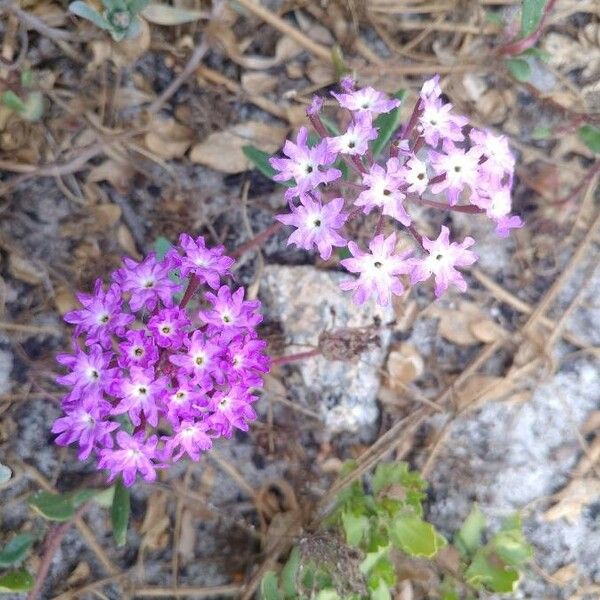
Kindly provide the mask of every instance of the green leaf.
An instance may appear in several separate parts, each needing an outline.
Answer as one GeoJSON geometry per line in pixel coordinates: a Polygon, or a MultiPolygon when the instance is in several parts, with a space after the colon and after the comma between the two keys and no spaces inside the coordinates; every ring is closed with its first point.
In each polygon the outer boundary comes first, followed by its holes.
{"type": "Polygon", "coordinates": [[[261,600],[283,600],[278,589],[277,577],[275,571],[267,571],[264,576],[261,582],[260,590],[261,600]]]}
{"type": "Polygon", "coordinates": [[[125,487],[120,478],[115,485],[114,497],[111,509],[111,516],[113,535],[118,546],[121,547],[125,545],[126,541],[128,524],[130,513],[130,494],[129,489],[125,487]]]}
{"type": "Polygon", "coordinates": [[[34,494],[29,498],[29,506],[36,512],[48,520],[62,522],[70,520],[74,517],[76,509],[87,501],[97,493],[96,490],[81,490],[77,492],[65,494],[56,494],[45,491],[41,491],[34,494]]]}
{"type": "Polygon", "coordinates": [[[360,572],[364,575],[368,574],[375,565],[380,559],[388,554],[391,548],[391,544],[388,543],[387,545],[380,546],[375,550],[367,553],[365,558],[362,562],[359,567],[360,572]]]}
{"type": "Polygon", "coordinates": [[[531,134],[531,138],[535,140],[540,140],[549,139],[552,135],[552,129],[546,126],[538,125],[533,130],[531,134]]]}
{"type": "Polygon", "coordinates": [[[251,145],[245,145],[242,149],[243,153],[262,174],[271,179],[278,173],[270,164],[269,161],[270,155],[267,153],[251,145]]]}
{"type": "Polygon", "coordinates": [[[5,568],[13,565],[22,561],[33,544],[36,538],[30,533],[23,533],[12,538],[0,552],[0,567],[5,568]]]}
{"type": "Polygon", "coordinates": [[[170,241],[166,238],[162,236],[158,236],[155,241],[153,245],[155,254],[158,261],[162,261],[165,257],[168,251],[173,247],[170,241]]]}
{"type": "Polygon", "coordinates": [[[510,58],[505,61],[508,69],[511,74],[516,80],[522,82],[526,82],[530,80],[531,74],[531,69],[529,63],[525,60],[517,58],[510,58]]]}
{"type": "Polygon", "coordinates": [[[363,514],[355,514],[350,511],[344,511],[341,516],[342,524],[348,545],[353,546],[358,546],[369,529],[369,519],[363,514]]]}
{"type": "MultiPolygon", "coordinates": [[[[375,158],[380,154],[388,143],[399,126],[401,121],[401,115],[400,106],[387,113],[379,115],[375,120],[374,124],[379,130],[378,136],[372,144],[372,152],[375,158]]],[[[406,92],[402,90],[393,95],[396,98],[402,101],[405,96],[406,92]]]]}
{"type": "Polygon", "coordinates": [[[391,600],[390,588],[382,578],[377,583],[377,584],[374,588],[370,588],[370,600],[391,600]]]}
{"type": "Polygon", "coordinates": [[[404,502],[413,508],[418,515],[422,515],[422,502],[426,495],[427,484],[418,472],[409,470],[407,463],[401,462],[396,463],[380,463],[377,467],[373,477],[373,490],[375,495],[379,495],[387,488],[394,485],[400,485],[403,487],[405,494],[404,502]]]}
{"type": "Polygon", "coordinates": [[[111,24],[99,13],[94,9],[81,0],[77,0],[69,5],[69,11],[76,15],[89,21],[96,25],[98,27],[104,30],[111,30],[112,28],[111,24]]]}
{"type": "Polygon", "coordinates": [[[600,154],[600,128],[596,127],[592,125],[585,125],[579,128],[578,133],[579,137],[583,142],[591,151],[595,153],[600,154]]]}
{"type": "Polygon", "coordinates": [[[507,564],[513,567],[519,567],[532,558],[533,554],[533,548],[527,541],[522,531],[522,524],[520,516],[517,514],[505,520],[500,531],[495,535],[490,544],[496,554],[502,558],[507,564]]]}
{"type": "Polygon", "coordinates": [[[38,121],[43,115],[45,107],[44,97],[42,93],[38,91],[32,91],[27,96],[23,109],[20,113],[21,117],[26,120],[32,122],[38,121]]]}
{"type": "Polygon", "coordinates": [[[529,36],[531,34],[536,30],[542,18],[547,1],[548,0],[523,0],[522,6],[521,23],[521,33],[523,37],[529,36]]]}
{"type": "Polygon", "coordinates": [[[34,80],[33,71],[30,69],[24,69],[21,74],[21,84],[22,86],[27,88],[32,86],[33,84],[33,78],[34,80]]]}
{"type": "Polygon", "coordinates": [[[337,136],[342,135],[337,124],[334,120],[326,115],[322,114],[320,116],[321,121],[329,133],[333,136],[337,136]]]}
{"type": "Polygon", "coordinates": [[[315,600],[340,600],[340,597],[334,589],[326,589],[318,592],[315,597],[315,600]]]}
{"type": "Polygon", "coordinates": [[[482,536],[486,526],[486,519],[477,505],[474,505],[455,538],[454,543],[463,557],[472,556],[482,543],[482,536]]]}
{"type": "Polygon", "coordinates": [[[342,48],[336,43],[331,49],[331,57],[336,79],[340,80],[344,75],[351,70],[346,66],[344,59],[342,48]]]}
{"type": "Polygon", "coordinates": [[[115,487],[114,485],[110,487],[98,492],[93,499],[95,503],[104,508],[109,508],[112,506],[114,495],[115,487]]]}
{"type": "Polygon", "coordinates": [[[301,553],[298,547],[294,546],[286,563],[281,572],[281,579],[284,595],[287,598],[294,599],[297,595],[297,575],[300,564],[301,553]]]}
{"type": "Polygon", "coordinates": [[[467,582],[474,586],[484,586],[493,591],[499,593],[508,593],[512,592],[516,589],[520,576],[519,572],[515,569],[506,565],[496,556],[487,552],[483,549],[477,552],[472,562],[466,570],[465,575],[467,582]]]}
{"type": "Polygon", "coordinates": [[[422,520],[419,516],[412,514],[408,514],[397,517],[390,526],[390,539],[395,546],[404,551],[411,556],[431,558],[448,542],[436,531],[433,525],[422,520]]]}
{"type": "Polygon", "coordinates": [[[24,569],[19,569],[7,573],[0,577],[0,593],[21,592],[29,591],[33,586],[34,580],[30,573],[24,569]]]}
{"type": "Polygon", "coordinates": [[[132,15],[136,15],[142,12],[149,4],[149,0],[130,0],[128,3],[128,10],[132,15]]]}
{"type": "Polygon", "coordinates": [[[7,90],[1,95],[2,103],[8,108],[16,112],[20,113],[25,110],[25,104],[23,100],[16,94],[11,90],[7,90]]]}

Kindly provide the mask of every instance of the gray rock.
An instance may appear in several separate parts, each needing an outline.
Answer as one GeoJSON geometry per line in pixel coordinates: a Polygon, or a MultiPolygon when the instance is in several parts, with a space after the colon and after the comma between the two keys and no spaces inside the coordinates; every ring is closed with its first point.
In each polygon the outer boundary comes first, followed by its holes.
{"type": "Polygon", "coordinates": [[[13,357],[11,352],[7,350],[0,350],[0,394],[5,394],[10,391],[11,385],[10,377],[13,365],[13,357]]]}
{"type": "MultiPolygon", "coordinates": [[[[503,517],[518,510],[523,510],[525,533],[535,548],[536,560],[547,572],[552,573],[562,566],[575,562],[581,574],[594,581],[600,571],[600,538],[596,521],[585,509],[576,523],[562,519],[547,523],[542,514],[549,508],[548,498],[566,485],[581,454],[577,433],[589,414],[600,406],[600,365],[582,356],[574,361],[567,361],[560,370],[538,385],[529,401],[521,404],[490,402],[477,412],[455,421],[451,436],[430,478],[432,487],[436,492],[436,501],[432,504],[430,516],[449,535],[457,530],[473,502],[477,502],[495,525],[503,517]]],[[[529,573],[523,582],[519,593],[529,597],[568,597],[565,591],[549,590],[547,583],[529,573]]]]}
{"type": "MultiPolygon", "coordinates": [[[[339,282],[349,277],[345,274],[322,271],[309,266],[267,266],[262,281],[261,293],[265,302],[265,310],[269,318],[280,322],[285,334],[288,354],[309,350],[317,346],[320,333],[343,328],[368,328],[378,321],[384,324],[394,319],[391,307],[383,309],[371,302],[359,307],[352,300],[349,294],[339,289],[339,282]]],[[[378,417],[376,399],[379,386],[379,370],[385,357],[390,339],[390,333],[383,329],[379,332],[380,346],[372,346],[352,362],[337,360],[327,360],[321,356],[303,360],[293,364],[300,372],[302,383],[289,391],[320,413],[327,431],[332,434],[347,432],[369,436],[378,417]]]]}

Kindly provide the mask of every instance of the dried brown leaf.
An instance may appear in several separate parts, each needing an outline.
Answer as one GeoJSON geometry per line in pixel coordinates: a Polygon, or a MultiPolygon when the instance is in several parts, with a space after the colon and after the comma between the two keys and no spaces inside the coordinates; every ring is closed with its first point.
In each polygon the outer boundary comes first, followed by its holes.
{"type": "Polygon", "coordinates": [[[15,253],[10,253],[8,261],[8,271],[14,278],[31,285],[40,285],[44,280],[44,276],[39,267],[27,259],[15,253]]]}
{"type": "Polygon", "coordinates": [[[192,143],[193,139],[193,134],[192,130],[171,118],[167,119],[161,118],[157,116],[153,118],[149,126],[149,131],[145,136],[145,144],[150,151],[162,158],[168,160],[175,158],[179,158],[184,155],[192,143]]]}
{"type": "Polygon", "coordinates": [[[546,521],[553,521],[563,518],[572,523],[576,523],[579,519],[583,508],[589,504],[596,501],[600,495],[600,480],[594,477],[586,477],[572,480],[563,490],[554,496],[556,503],[553,507],[546,511],[543,516],[546,521]]]}
{"type": "Polygon", "coordinates": [[[177,547],[177,552],[183,565],[190,563],[195,557],[195,548],[197,537],[197,529],[194,525],[194,518],[191,511],[185,508],[182,512],[179,540],[177,547]]]}
{"type": "Polygon", "coordinates": [[[504,338],[507,332],[499,325],[490,319],[479,320],[471,322],[469,326],[471,332],[478,341],[486,343],[491,343],[504,338]]]}
{"type": "Polygon", "coordinates": [[[252,165],[242,151],[243,146],[252,145],[266,152],[272,153],[280,148],[287,133],[287,128],[275,125],[271,125],[256,121],[247,121],[210,135],[203,141],[192,148],[190,155],[192,162],[202,164],[220,172],[231,173],[238,173],[251,169],[252,165]]]}
{"type": "Polygon", "coordinates": [[[403,389],[405,385],[415,380],[423,373],[424,367],[424,360],[413,345],[405,343],[401,345],[399,349],[391,351],[388,357],[387,366],[389,377],[389,384],[392,389],[403,389]]]}
{"type": "Polygon", "coordinates": [[[476,305],[472,303],[463,301],[459,303],[458,309],[450,309],[435,305],[431,307],[430,312],[431,316],[439,318],[438,332],[446,339],[455,344],[462,346],[467,346],[479,343],[478,338],[471,332],[471,323],[484,320],[488,318],[486,313],[476,305]]]}
{"type": "Polygon", "coordinates": [[[565,585],[567,584],[578,576],[578,567],[576,563],[571,563],[560,568],[552,574],[552,581],[556,582],[560,585],[565,585]]]}
{"type": "Polygon", "coordinates": [[[168,496],[165,492],[157,491],[151,494],[148,500],[145,515],[140,530],[142,537],[142,546],[152,551],[166,548],[169,541],[170,520],[166,513],[166,509],[168,496]]]}
{"type": "Polygon", "coordinates": [[[129,163],[108,159],[99,165],[92,168],[88,174],[87,181],[92,182],[108,181],[120,194],[125,195],[129,193],[131,184],[135,171],[129,163]]]}
{"type": "Polygon", "coordinates": [[[70,289],[62,285],[56,287],[53,299],[56,307],[60,315],[62,316],[68,312],[79,307],[79,303],[70,289]]]}
{"type": "Polygon", "coordinates": [[[251,95],[262,95],[275,89],[277,85],[278,81],[277,77],[261,72],[247,72],[242,75],[241,80],[242,88],[251,95]]]}
{"type": "Polygon", "coordinates": [[[472,406],[479,406],[486,402],[499,399],[509,394],[513,391],[513,385],[509,378],[477,374],[470,377],[465,384],[456,390],[456,399],[459,410],[472,406]]]}

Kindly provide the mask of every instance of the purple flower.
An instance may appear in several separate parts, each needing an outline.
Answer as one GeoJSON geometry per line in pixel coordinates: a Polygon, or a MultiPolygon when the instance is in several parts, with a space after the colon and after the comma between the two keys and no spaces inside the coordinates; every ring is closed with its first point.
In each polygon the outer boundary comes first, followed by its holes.
{"type": "Polygon", "coordinates": [[[373,116],[389,112],[400,105],[400,101],[396,99],[389,99],[386,94],[371,87],[366,87],[361,89],[340,94],[332,91],[332,94],[343,108],[360,113],[366,113],[373,116]]]}
{"type": "Polygon", "coordinates": [[[124,266],[113,274],[113,280],[119,285],[122,290],[131,294],[129,302],[132,311],[136,312],[144,308],[152,310],[156,307],[159,300],[164,306],[169,307],[173,305],[173,295],[181,290],[181,286],[171,280],[169,276],[172,266],[169,261],[158,262],[154,253],[150,253],[143,261],[139,263],[128,257],[123,259],[124,266]]]}
{"type": "Polygon", "coordinates": [[[455,242],[449,243],[449,229],[442,225],[440,236],[435,240],[431,240],[424,236],[422,241],[423,247],[429,254],[422,260],[416,261],[411,274],[411,283],[424,281],[433,275],[435,279],[435,295],[439,298],[452,284],[462,292],[466,291],[467,284],[461,274],[456,268],[468,266],[477,261],[477,256],[471,251],[467,249],[475,243],[471,237],[466,237],[461,244],[455,242]]]}
{"type": "Polygon", "coordinates": [[[318,248],[321,258],[327,261],[331,256],[333,247],[343,247],[348,242],[336,231],[344,225],[348,214],[343,212],[344,198],[336,198],[325,204],[312,199],[309,195],[301,195],[300,200],[301,204],[297,206],[290,205],[291,213],[277,215],[276,219],[285,224],[296,227],[295,231],[290,235],[287,244],[293,244],[302,249],[310,250],[314,245],[318,248]]]}
{"type": "Polygon", "coordinates": [[[188,328],[191,322],[187,315],[186,311],[178,307],[162,309],[148,321],[148,328],[152,334],[156,344],[162,348],[168,348],[177,349],[182,346],[188,328]]]}
{"type": "Polygon", "coordinates": [[[124,340],[119,343],[119,348],[118,363],[120,367],[130,367],[134,366],[146,368],[152,366],[158,361],[159,355],[157,347],[152,337],[149,336],[145,328],[140,330],[130,330],[125,333],[124,340]]]}
{"type": "MultiPolygon", "coordinates": [[[[404,207],[403,202],[406,196],[400,189],[402,182],[389,168],[387,170],[375,163],[371,168],[370,171],[362,176],[362,183],[368,188],[361,192],[355,201],[355,205],[364,208],[365,213],[369,213],[373,208],[377,208],[381,209],[383,215],[390,216],[406,226],[411,225],[411,219],[404,207]]],[[[391,158],[393,167],[395,162],[391,158]]]]}
{"type": "Polygon", "coordinates": [[[315,189],[320,183],[328,183],[341,177],[341,172],[337,169],[329,167],[336,159],[336,153],[332,152],[325,139],[311,149],[307,144],[308,130],[303,126],[298,133],[296,143],[287,140],[283,148],[283,153],[288,158],[270,158],[270,164],[279,173],[272,178],[276,181],[283,182],[290,180],[295,180],[295,185],[287,190],[285,196],[287,200],[315,189]]]}
{"type": "Polygon", "coordinates": [[[223,246],[208,248],[203,237],[199,236],[195,240],[187,234],[180,234],[179,244],[184,253],[182,257],[175,251],[170,255],[174,263],[180,270],[180,277],[184,278],[192,274],[196,275],[201,282],[205,282],[213,289],[218,289],[221,279],[231,275],[230,269],[235,260],[224,254],[225,250],[223,246]]]}
{"type": "Polygon", "coordinates": [[[114,381],[111,393],[122,400],[112,409],[112,414],[116,415],[127,413],[133,424],[137,427],[142,423],[142,415],[150,425],[156,427],[158,423],[159,408],[158,404],[166,386],[166,379],[162,377],[155,378],[154,368],[143,369],[139,367],[130,367],[129,375],[114,381]]]}
{"type": "Polygon", "coordinates": [[[167,391],[163,396],[163,403],[166,416],[170,423],[176,426],[184,420],[188,420],[193,419],[198,416],[198,406],[207,404],[206,394],[194,382],[184,374],[180,372],[177,378],[177,385],[167,391]]]}
{"type": "Polygon", "coordinates": [[[420,95],[421,111],[418,119],[420,132],[427,144],[436,147],[440,140],[459,142],[465,139],[461,129],[468,124],[468,118],[452,114],[452,105],[448,103],[444,104],[440,98],[441,91],[438,80],[430,80],[424,84],[420,95]]]}
{"type": "Polygon", "coordinates": [[[119,449],[105,448],[101,450],[97,467],[109,469],[109,481],[114,480],[118,475],[122,475],[124,484],[129,487],[133,485],[139,472],[146,481],[151,482],[156,479],[156,465],[153,461],[156,457],[157,444],[158,440],[154,435],[145,440],[143,431],[133,435],[120,430],[116,435],[116,439],[119,449]]]}
{"type": "Polygon", "coordinates": [[[212,445],[212,438],[206,433],[209,428],[208,424],[201,421],[197,422],[189,420],[190,421],[183,421],[175,430],[173,435],[165,438],[165,442],[164,454],[167,460],[179,460],[185,452],[193,461],[199,461],[201,452],[211,449],[212,445]]]}
{"type": "Polygon", "coordinates": [[[72,388],[69,399],[74,400],[87,395],[93,396],[101,394],[111,382],[116,369],[109,367],[113,354],[104,350],[98,343],[90,346],[87,353],[78,347],[75,350],[75,354],[59,354],[56,358],[57,362],[69,368],[71,373],[57,377],[56,381],[61,384],[72,388]]]}
{"type": "Polygon", "coordinates": [[[505,136],[497,136],[486,130],[480,130],[473,128],[469,134],[470,139],[474,146],[475,152],[478,152],[484,160],[480,167],[480,173],[482,177],[491,181],[495,184],[495,187],[500,187],[503,179],[507,178],[506,186],[510,188],[512,184],[513,175],[515,163],[515,159],[509,147],[508,142],[505,136]]]}
{"type": "Polygon", "coordinates": [[[86,460],[96,447],[112,447],[113,443],[112,432],[119,427],[118,423],[106,420],[110,412],[110,404],[97,395],[90,393],[82,398],[81,403],[70,411],[66,412],[65,416],[57,419],[52,426],[52,432],[57,434],[56,443],[63,446],[78,442],[80,449],[78,456],[79,460],[86,460]]]}
{"type": "Polygon", "coordinates": [[[86,344],[90,345],[98,343],[105,348],[111,348],[111,334],[121,335],[127,326],[134,320],[133,316],[123,312],[121,289],[118,285],[113,284],[105,291],[103,287],[102,282],[99,278],[95,283],[93,294],[78,293],[77,297],[83,308],[69,312],[64,316],[64,320],[68,323],[75,325],[75,336],[86,333],[86,344]]]}
{"type": "Polygon", "coordinates": [[[445,190],[450,206],[456,205],[463,190],[468,188],[472,190],[477,186],[478,169],[480,154],[476,149],[465,151],[447,142],[444,146],[444,154],[433,151],[429,153],[430,161],[437,175],[444,175],[443,179],[431,185],[431,190],[435,195],[445,190]]]}
{"type": "Polygon", "coordinates": [[[197,330],[192,335],[192,336],[184,341],[187,350],[187,354],[175,354],[168,357],[171,363],[180,367],[180,372],[189,375],[195,383],[199,384],[204,389],[212,389],[214,379],[218,383],[222,383],[224,379],[221,367],[221,357],[225,350],[217,343],[211,339],[208,339],[204,332],[197,330]]]}
{"type": "Polygon", "coordinates": [[[228,357],[229,367],[227,370],[227,379],[231,384],[242,383],[247,387],[258,387],[262,385],[262,379],[259,373],[264,373],[268,372],[270,364],[270,359],[264,352],[267,345],[263,340],[253,338],[248,335],[244,335],[235,337],[228,346],[228,357]]]}
{"type": "Polygon", "coordinates": [[[420,195],[422,195],[426,190],[429,183],[429,178],[427,172],[427,164],[413,155],[403,166],[398,169],[398,176],[402,178],[403,182],[408,186],[406,191],[420,195]]]}
{"type": "Polygon", "coordinates": [[[365,113],[358,113],[355,118],[354,122],[348,126],[347,131],[338,136],[326,138],[329,150],[337,154],[337,153],[363,156],[367,151],[369,142],[377,138],[377,131],[372,125],[371,119],[369,115],[365,113]]]}
{"type": "Polygon", "coordinates": [[[212,304],[212,309],[199,311],[199,316],[203,321],[213,326],[214,331],[219,331],[222,340],[230,340],[242,329],[255,327],[262,321],[262,317],[257,310],[260,304],[258,301],[244,301],[244,289],[240,288],[232,294],[229,286],[221,286],[216,295],[210,292],[205,293],[205,298],[212,304]]]}
{"type": "Polygon", "coordinates": [[[251,405],[256,399],[244,387],[236,386],[232,386],[229,390],[217,392],[213,397],[211,403],[211,409],[214,411],[209,420],[210,426],[214,429],[221,435],[225,437],[231,437],[234,427],[243,431],[248,431],[249,427],[247,421],[256,419],[256,414],[251,405]]]}
{"type": "Polygon", "coordinates": [[[396,241],[396,234],[392,233],[386,238],[382,235],[375,236],[369,245],[369,253],[364,252],[353,242],[349,242],[348,247],[354,258],[345,259],[340,262],[349,272],[361,274],[357,279],[341,282],[340,287],[344,290],[354,290],[354,298],[357,304],[363,304],[373,293],[376,297],[378,303],[382,306],[389,304],[391,295],[401,295],[404,291],[404,287],[398,276],[409,273],[413,267],[411,261],[407,260],[411,253],[410,251],[395,255],[396,241]]]}

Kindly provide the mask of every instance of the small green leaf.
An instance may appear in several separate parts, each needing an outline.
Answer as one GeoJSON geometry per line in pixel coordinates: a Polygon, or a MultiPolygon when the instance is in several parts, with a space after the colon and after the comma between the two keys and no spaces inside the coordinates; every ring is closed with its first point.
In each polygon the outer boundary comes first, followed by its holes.
{"type": "Polygon", "coordinates": [[[281,572],[281,579],[283,590],[285,597],[291,599],[296,598],[297,594],[296,590],[297,588],[297,575],[300,564],[301,553],[298,547],[294,546],[286,563],[281,572]]]}
{"type": "Polygon", "coordinates": [[[11,90],[5,90],[1,96],[2,102],[7,108],[16,112],[20,113],[25,110],[25,104],[21,98],[11,90]]]}
{"type": "Polygon", "coordinates": [[[465,573],[466,578],[468,583],[475,586],[484,586],[494,592],[501,593],[511,593],[516,589],[520,576],[519,572],[515,569],[506,565],[496,556],[483,550],[478,551],[465,573]]]}
{"type": "Polygon", "coordinates": [[[30,507],[43,517],[49,520],[61,522],[68,521],[74,517],[76,509],[92,497],[97,492],[94,490],[81,490],[77,492],[65,494],[56,494],[45,491],[41,491],[34,494],[29,498],[29,503],[30,507]]]}
{"type": "Polygon", "coordinates": [[[391,600],[390,588],[383,579],[379,579],[373,587],[369,586],[370,596],[370,600],[391,600]]]}
{"type": "Polygon", "coordinates": [[[20,570],[11,571],[0,577],[0,593],[15,592],[25,592],[30,590],[33,586],[34,580],[30,573],[24,569],[18,569],[20,570]]]}
{"type": "Polygon", "coordinates": [[[260,590],[261,598],[263,600],[282,600],[282,596],[281,596],[278,588],[277,577],[275,571],[267,571],[264,576],[261,582],[260,590]]]}
{"type": "Polygon", "coordinates": [[[38,91],[32,91],[27,96],[23,109],[20,113],[21,117],[26,120],[32,122],[38,121],[43,115],[45,107],[44,97],[42,93],[38,91]]]}
{"type": "Polygon", "coordinates": [[[331,57],[336,79],[340,79],[351,70],[345,64],[342,48],[336,43],[331,49],[331,57]]]}
{"type": "Polygon", "coordinates": [[[390,539],[395,546],[404,551],[411,556],[431,558],[448,542],[436,531],[433,525],[422,520],[419,516],[412,514],[406,514],[396,518],[391,525],[390,530],[390,539]]]}
{"type": "Polygon", "coordinates": [[[315,597],[315,600],[340,600],[340,597],[334,589],[326,589],[318,592],[315,597]]]}
{"type": "Polygon", "coordinates": [[[127,6],[129,11],[132,15],[136,15],[143,12],[149,4],[149,0],[130,0],[127,6]]]}
{"type": "Polygon", "coordinates": [[[466,556],[472,556],[481,545],[482,541],[482,536],[486,526],[486,519],[477,505],[474,505],[455,538],[454,542],[461,555],[466,556]]]}
{"type": "Polygon", "coordinates": [[[522,524],[520,516],[517,514],[505,520],[500,531],[495,535],[490,544],[498,556],[499,556],[509,565],[513,567],[519,567],[533,557],[533,548],[527,541],[522,530],[522,524]]]}
{"type": "Polygon", "coordinates": [[[510,58],[505,61],[508,69],[511,74],[516,80],[522,82],[526,82],[530,80],[531,74],[531,69],[529,63],[525,60],[517,58],[510,58]]]}
{"type": "Polygon", "coordinates": [[[552,131],[550,127],[538,125],[533,130],[531,134],[531,138],[535,140],[540,140],[549,139],[552,135],[552,131]]]}
{"type": "Polygon", "coordinates": [[[334,120],[326,115],[322,114],[320,116],[321,121],[329,133],[333,136],[337,136],[342,135],[337,124],[334,120]]]}
{"type": "Polygon", "coordinates": [[[523,0],[522,6],[521,23],[521,33],[523,37],[529,36],[531,34],[536,30],[542,18],[547,1],[548,0],[523,0]]]}
{"type": "Polygon", "coordinates": [[[362,562],[359,567],[360,572],[365,575],[369,573],[376,563],[384,556],[388,554],[391,548],[391,544],[387,544],[379,547],[375,550],[367,553],[365,558],[362,562]]]}
{"type": "Polygon", "coordinates": [[[33,71],[30,69],[24,69],[21,74],[21,84],[22,86],[27,88],[32,86],[33,82],[33,71]]]}
{"type": "Polygon", "coordinates": [[[125,487],[120,478],[115,485],[114,497],[111,509],[111,516],[113,535],[118,547],[125,546],[130,513],[130,494],[129,489],[125,487]]]}
{"type": "Polygon", "coordinates": [[[112,506],[114,495],[115,487],[114,485],[110,487],[98,492],[93,499],[95,503],[104,508],[109,508],[112,506]]]}
{"type": "Polygon", "coordinates": [[[23,533],[12,538],[0,552],[0,567],[5,568],[13,565],[22,561],[33,544],[36,538],[30,533],[23,533]]]}
{"type": "Polygon", "coordinates": [[[342,524],[348,545],[353,546],[358,546],[369,529],[369,520],[364,514],[355,514],[349,511],[344,511],[341,516],[342,524]]]}
{"type": "Polygon", "coordinates": [[[98,27],[105,30],[111,30],[112,28],[111,24],[99,13],[94,9],[81,0],[77,0],[69,5],[69,11],[76,15],[89,21],[98,27]]]}
{"type": "Polygon", "coordinates": [[[155,254],[158,261],[162,261],[165,257],[168,251],[173,248],[171,242],[166,238],[162,236],[158,236],[155,241],[153,245],[155,254]]]}
{"type": "Polygon", "coordinates": [[[277,174],[277,171],[270,165],[269,160],[271,158],[269,154],[251,145],[245,145],[242,149],[244,154],[251,162],[262,174],[271,179],[277,174]]]}
{"type": "Polygon", "coordinates": [[[373,477],[373,490],[375,495],[379,495],[392,485],[400,485],[404,488],[405,497],[404,502],[413,508],[416,513],[420,516],[422,513],[422,502],[426,496],[427,483],[422,478],[420,474],[416,471],[410,471],[407,464],[403,462],[396,463],[380,463],[377,467],[373,477]]]}
{"type": "Polygon", "coordinates": [[[579,137],[583,142],[591,151],[595,153],[600,154],[600,128],[588,124],[583,126],[579,128],[578,133],[579,137]]]}
{"type": "MultiPolygon", "coordinates": [[[[401,115],[400,106],[387,113],[379,115],[374,122],[374,126],[379,129],[378,137],[375,140],[372,145],[372,154],[376,157],[380,154],[389,142],[401,123],[401,115]]],[[[402,90],[394,94],[394,98],[402,101],[406,94],[405,90],[402,90]]]]}

